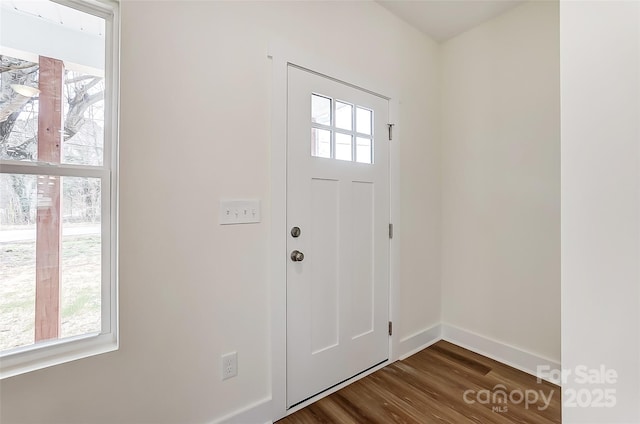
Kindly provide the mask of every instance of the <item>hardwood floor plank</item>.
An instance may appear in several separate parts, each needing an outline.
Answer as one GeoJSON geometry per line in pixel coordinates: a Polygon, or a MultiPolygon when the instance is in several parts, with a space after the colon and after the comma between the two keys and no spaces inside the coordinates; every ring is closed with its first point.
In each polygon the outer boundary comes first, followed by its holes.
{"type": "Polygon", "coordinates": [[[444,404],[441,400],[438,391],[425,387],[420,390],[413,390],[409,389],[411,393],[405,393],[408,389],[407,384],[400,379],[397,372],[390,369],[385,369],[371,376],[376,383],[385,388],[391,393],[401,398],[405,405],[407,405],[419,412],[414,414],[416,422],[421,422],[448,423],[452,424],[477,422],[466,417],[459,412],[444,404]]]}
{"type": "Polygon", "coordinates": [[[561,403],[559,387],[508,366],[445,341],[441,341],[402,361],[398,361],[279,421],[278,424],[314,424],[318,423],[375,424],[465,424],[469,423],[484,424],[561,424],[561,403]]]}
{"type": "MultiPolygon", "coordinates": [[[[537,385],[535,377],[508,367],[508,375],[517,376],[517,380],[506,378],[500,373],[492,371],[483,377],[473,373],[464,373],[449,361],[448,357],[442,357],[438,351],[425,350],[417,355],[413,360],[420,360],[425,361],[433,368],[432,377],[438,377],[439,384],[444,385],[448,374],[456,374],[461,377],[450,381],[449,388],[454,394],[454,399],[464,399],[465,390],[474,390],[476,397],[470,397],[477,400],[481,393],[493,396],[503,390],[505,396],[513,393],[515,402],[511,401],[507,402],[506,409],[501,414],[509,417],[509,422],[517,423],[548,424],[552,422],[539,414],[531,415],[529,411],[534,405],[520,404],[518,393],[547,397],[553,395],[553,390],[545,391],[542,385],[537,385]]],[[[498,402],[482,403],[478,401],[474,405],[480,405],[493,414],[493,406],[503,406],[498,402]]],[[[479,412],[479,409],[473,408],[473,410],[479,412]]],[[[476,354],[472,355],[481,356],[476,354]]]]}
{"type": "Polygon", "coordinates": [[[446,349],[445,346],[440,346],[436,344],[432,347],[431,351],[436,352],[448,357],[457,364],[478,372],[482,375],[486,375],[491,370],[491,366],[486,365],[474,359],[472,359],[465,355],[454,351],[450,349],[446,349]]]}
{"type": "Polygon", "coordinates": [[[511,422],[503,418],[500,414],[496,414],[479,403],[469,404],[464,401],[464,392],[467,390],[472,390],[477,393],[488,388],[471,381],[470,378],[463,379],[440,367],[424,363],[418,363],[415,367],[401,363],[396,366],[407,374],[400,375],[401,379],[411,385],[412,389],[416,391],[421,390],[425,387],[429,387],[433,391],[437,391],[441,403],[451,409],[458,411],[473,422],[480,424],[490,422],[502,424],[507,424],[511,422]],[[430,367],[421,368],[426,365],[430,367]]]}
{"type": "Polygon", "coordinates": [[[328,399],[327,397],[326,402],[317,402],[299,412],[305,411],[309,409],[313,417],[318,418],[318,421],[313,421],[310,423],[342,423],[355,424],[359,422],[358,419],[349,414],[335,398],[328,399]]]}

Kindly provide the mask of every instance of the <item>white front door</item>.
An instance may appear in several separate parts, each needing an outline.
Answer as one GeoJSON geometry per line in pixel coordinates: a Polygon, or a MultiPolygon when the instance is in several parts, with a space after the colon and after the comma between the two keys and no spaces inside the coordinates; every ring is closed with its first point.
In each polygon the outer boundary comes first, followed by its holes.
{"type": "Polygon", "coordinates": [[[289,65],[288,70],[287,198],[287,408],[297,404],[387,359],[389,350],[388,322],[389,306],[389,191],[388,100],[357,88],[289,65]]]}

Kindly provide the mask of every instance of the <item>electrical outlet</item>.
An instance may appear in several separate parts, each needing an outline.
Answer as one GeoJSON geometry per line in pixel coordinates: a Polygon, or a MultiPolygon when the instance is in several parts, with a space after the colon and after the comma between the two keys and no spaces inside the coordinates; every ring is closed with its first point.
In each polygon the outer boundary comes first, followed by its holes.
{"type": "Polygon", "coordinates": [[[237,375],[237,352],[233,352],[222,355],[222,380],[228,379],[237,375]]]}

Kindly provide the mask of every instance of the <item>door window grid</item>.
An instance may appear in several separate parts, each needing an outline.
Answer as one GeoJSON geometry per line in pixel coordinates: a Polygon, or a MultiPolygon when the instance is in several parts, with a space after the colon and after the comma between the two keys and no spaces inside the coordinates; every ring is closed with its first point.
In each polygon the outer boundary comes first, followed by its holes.
{"type": "Polygon", "coordinates": [[[336,99],[327,96],[313,93],[311,97],[311,156],[316,157],[370,164],[374,164],[374,156],[373,111],[367,108],[336,99]]]}

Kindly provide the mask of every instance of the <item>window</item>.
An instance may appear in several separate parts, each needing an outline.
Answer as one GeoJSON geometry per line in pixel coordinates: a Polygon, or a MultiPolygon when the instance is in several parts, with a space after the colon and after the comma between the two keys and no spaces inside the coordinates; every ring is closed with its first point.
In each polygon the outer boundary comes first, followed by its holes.
{"type": "Polygon", "coordinates": [[[117,170],[117,8],[115,4],[67,0],[63,2],[39,1],[29,2],[3,1],[0,5],[0,25],[2,32],[0,39],[0,374],[1,378],[117,349],[116,242],[117,170]]]}
{"type": "Polygon", "coordinates": [[[311,101],[311,120],[312,124],[311,145],[311,155],[315,157],[328,158],[370,164],[374,163],[373,146],[373,110],[318,94],[312,94],[311,101]]]}

